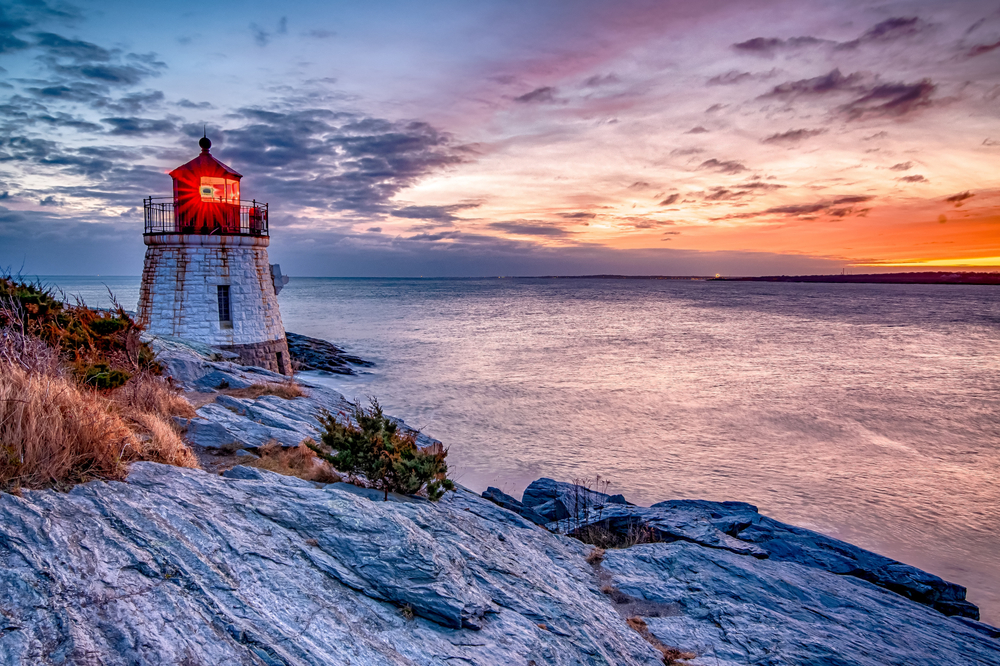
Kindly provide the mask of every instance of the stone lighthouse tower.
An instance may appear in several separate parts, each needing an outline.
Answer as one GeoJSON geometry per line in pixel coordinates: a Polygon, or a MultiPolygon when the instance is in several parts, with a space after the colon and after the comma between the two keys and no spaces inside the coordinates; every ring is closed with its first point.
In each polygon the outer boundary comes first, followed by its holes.
{"type": "Polygon", "coordinates": [[[268,265],[268,204],[255,201],[240,201],[240,174],[210,155],[211,142],[207,137],[200,140],[201,155],[169,172],[173,180],[173,197],[150,197],[144,201],[144,241],[147,246],[138,308],[139,318],[152,335],[184,338],[238,353],[243,363],[287,374],[292,370],[276,295],[289,278],[281,276],[280,267],[268,265]]]}

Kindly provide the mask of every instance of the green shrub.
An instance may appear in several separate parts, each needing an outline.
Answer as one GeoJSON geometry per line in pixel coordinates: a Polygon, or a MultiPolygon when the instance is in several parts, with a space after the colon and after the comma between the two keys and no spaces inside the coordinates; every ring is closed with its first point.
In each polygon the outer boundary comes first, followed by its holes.
{"type": "Polygon", "coordinates": [[[0,274],[0,327],[10,327],[42,340],[59,351],[60,359],[73,365],[77,376],[87,385],[102,388],[113,388],[127,381],[128,377],[142,371],[158,374],[161,370],[151,349],[140,340],[141,327],[112,297],[113,306],[110,311],[95,310],[80,302],[75,304],[63,303],[47,288],[39,284],[26,283],[0,274]],[[94,370],[99,366],[110,366],[110,371],[94,370]],[[112,377],[109,372],[118,373],[112,377]]]}
{"type": "Polygon", "coordinates": [[[96,364],[79,367],[75,372],[82,383],[94,388],[105,390],[115,389],[125,384],[131,378],[131,374],[126,371],[111,368],[107,363],[98,363],[96,364]]]}
{"type": "Polygon", "coordinates": [[[321,414],[320,421],[324,430],[321,439],[322,445],[307,443],[310,447],[340,471],[357,480],[357,475],[362,475],[370,486],[383,491],[387,501],[389,492],[414,494],[426,486],[428,497],[433,501],[439,500],[446,490],[454,490],[454,483],[447,478],[446,450],[439,446],[423,448],[416,446],[416,433],[401,433],[397,422],[385,417],[378,401],[372,398],[368,409],[355,402],[352,416],[357,425],[352,424],[347,415],[342,414],[343,422],[327,412],[321,414]]]}

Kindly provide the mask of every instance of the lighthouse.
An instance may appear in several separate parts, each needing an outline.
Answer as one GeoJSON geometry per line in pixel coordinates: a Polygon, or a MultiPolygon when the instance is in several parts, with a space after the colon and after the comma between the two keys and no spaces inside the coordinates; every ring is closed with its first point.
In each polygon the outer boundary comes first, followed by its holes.
{"type": "Polygon", "coordinates": [[[203,136],[200,155],[171,171],[173,197],[149,197],[144,200],[144,241],[146,250],[138,310],[139,320],[150,334],[187,339],[237,353],[242,363],[286,374],[292,372],[287,344],[276,295],[288,280],[277,265],[269,265],[267,250],[269,244],[268,203],[241,200],[242,175],[210,154],[211,141],[203,136]]]}

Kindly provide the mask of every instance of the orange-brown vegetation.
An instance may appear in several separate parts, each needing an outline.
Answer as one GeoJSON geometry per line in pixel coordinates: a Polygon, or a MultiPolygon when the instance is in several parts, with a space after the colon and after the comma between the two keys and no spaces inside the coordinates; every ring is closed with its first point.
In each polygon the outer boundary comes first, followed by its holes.
{"type": "Polygon", "coordinates": [[[141,328],[115,300],[111,311],[91,309],[81,302],[74,304],[63,303],[49,290],[38,284],[27,283],[0,275],[0,327],[38,339],[56,350],[59,357],[73,372],[81,382],[95,388],[110,389],[120,386],[136,373],[142,371],[159,373],[160,369],[150,348],[140,341],[141,328]]]}
{"type": "Polygon", "coordinates": [[[295,476],[310,481],[321,483],[334,483],[343,480],[327,461],[320,459],[306,443],[313,440],[306,440],[297,447],[284,448],[280,443],[272,440],[258,450],[259,458],[248,465],[288,476],[295,476]]]}
{"type": "Polygon", "coordinates": [[[265,395],[273,395],[285,399],[291,399],[305,396],[306,394],[302,387],[293,381],[285,381],[283,382],[271,382],[254,384],[248,387],[237,389],[221,389],[220,392],[233,397],[255,399],[265,395]]]}
{"type": "Polygon", "coordinates": [[[67,487],[96,478],[123,479],[126,473],[124,460],[128,450],[139,446],[136,435],[119,416],[109,409],[106,400],[91,391],[82,390],[67,378],[54,374],[33,373],[13,364],[0,362],[0,489],[9,491],[20,488],[67,487]]]}
{"type": "Polygon", "coordinates": [[[145,460],[195,468],[198,462],[169,422],[170,415],[192,416],[192,406],[161,377],[150,350],[138,340],[140,329],[120,306],[112,316],[79,304],[67,306],[39,287],[0,277],[0,490],[17,492],[20,488],[65,488],[94,479],[121,480],[127,473],[127,462],[145,460]]]}

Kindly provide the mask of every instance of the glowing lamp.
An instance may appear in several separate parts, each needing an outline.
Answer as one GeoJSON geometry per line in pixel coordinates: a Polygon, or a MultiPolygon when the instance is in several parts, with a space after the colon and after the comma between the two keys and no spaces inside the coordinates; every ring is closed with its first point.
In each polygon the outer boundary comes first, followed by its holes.
{"type": "Polygon", "coordinates": [[[199,141],[202,151],[199,156],[170,172],[173,182],[175,229],[179,233],[228,234],[240,232],[240,181],[242,175],[210,155],[211,141],[206,137],[199,141]]]}

